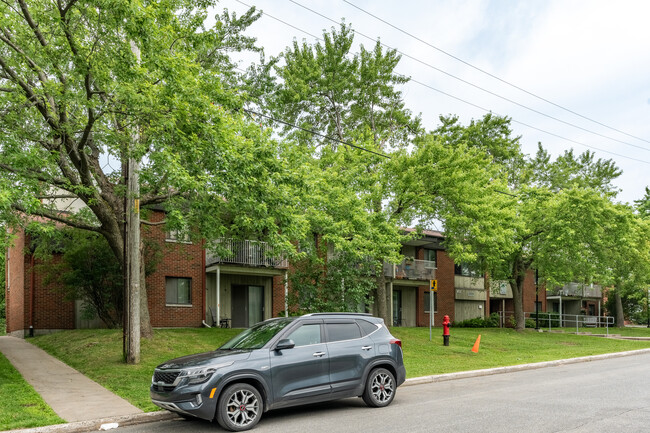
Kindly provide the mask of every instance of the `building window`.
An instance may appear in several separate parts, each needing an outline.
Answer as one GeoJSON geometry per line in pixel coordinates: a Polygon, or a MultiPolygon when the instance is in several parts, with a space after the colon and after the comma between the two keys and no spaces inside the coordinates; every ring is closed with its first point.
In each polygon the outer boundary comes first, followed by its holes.
{"type": "Polygon", "coordinates": [[[536,302],[535,303],[535,309],[534,311],[538,312],[542,312],[542,302],[538,301],[536,302]]]}
{"type": "MultiPolygon", "coordinates": [[[[424,298],[423,307],[425,315],[430,313],[430,295],[431,291],[427,289],[424,293],[424,298]]],[[[434,302],[434,313],[438,313],[438,299],[437,292],[433,292],[434,296],[433,300],[434,302]]]]}
{"type": "Polygon", "coordinates": [[[437,266],[437,261],[436,256],[437,250],[425,249],[424,252],[424,259],[426,262],[426,267],[429,268],[436,268],[437,266]]]}
{"type": "Polygon", "coordinates": [[[481,273],[476,269],[475,265],[464,262],[459,263],[461,264],[455,264],[454,268],[455,272],[455,275],[468,276],[466,277],[481,278],[481,273]]]}
{"type": "Polygon", "coordinates": [[[166,277],[166,305],[191,305],[191,278],[166,277]]]}
{"type": "Polygon", "coordinates": [[[180,231],[181,230],[173,229],[166,232],[166,241],[171,242],[186,243],[191,244],[189,233],[180,231]]]}

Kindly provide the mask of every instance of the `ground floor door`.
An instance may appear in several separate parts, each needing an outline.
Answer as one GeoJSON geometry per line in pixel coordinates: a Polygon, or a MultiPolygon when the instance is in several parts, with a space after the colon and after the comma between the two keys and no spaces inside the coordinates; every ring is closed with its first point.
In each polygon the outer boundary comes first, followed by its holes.
{"type": "Polygon", "coordinates": [[[247,328],[263,320],[264,318],[264,287],[251,285],[232,285],[232,308],[231,306],[232,327],[237,328],[247,328]]]}
{"type": "Polygon", "coordinates": [[[393,326],[402,326],[402,294],[401,290],[395,290],[394,288],[393,293],[393,326]]]}

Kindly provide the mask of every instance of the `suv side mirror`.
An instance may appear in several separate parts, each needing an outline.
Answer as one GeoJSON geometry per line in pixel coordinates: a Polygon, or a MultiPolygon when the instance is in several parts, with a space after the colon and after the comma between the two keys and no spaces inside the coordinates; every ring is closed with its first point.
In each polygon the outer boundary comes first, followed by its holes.
{"type": "Polygon", "coordinates": [[[281,339],[277,344],[275,348],[275,350],[281,350],[290,349],[295,347],[295,344],[293,340],[289,339],[281,339]]]}

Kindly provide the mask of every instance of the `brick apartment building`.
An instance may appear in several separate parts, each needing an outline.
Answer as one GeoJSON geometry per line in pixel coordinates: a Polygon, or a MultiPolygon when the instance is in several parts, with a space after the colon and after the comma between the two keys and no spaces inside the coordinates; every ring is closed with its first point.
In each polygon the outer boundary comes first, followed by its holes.
{"type": "MultiPolygon", "coordinates": [[[[146,283],[151,324],[155,327],[185,327],[216,326],[247,327],[259,321],[276,316],[287,309],[287,277],[291,270],[287,259],[271,259],[265,253],[266,243],[256,241],[237,241],[226,239],[220,241],[232,254],[227,257],[219,257],[206,252],[204,245],[188,242],[154,224],[143,229],[143,236],[158,246],[161,256],[155,271],[147,277],[146,283]]],[[[441,326],[443,315],[449,315],[452,322],[477,317],[485,317],[494,311],[513,312],[512,294],[508,286],[504,292],[490,289],[484,277],[473,272],[465,264],[455,265],[442,246],[443,235],[439,232],[425,231],[422,237],[405,243],[401,251],[406,260],[396,265],[388,264],[384,266],[387,288],[392,300],[389,304],[393,326],[428,326],[430,318],[430,280],[437,280],[438,290],[434,295],[434,326],[441,326]]],[[[17,336],[46,333],[59,330],[102,326],[98,320],[89,321],[82,318],[80,301],[65,301],[62,293],[46,283],[28,247],[30,241],[24,232],[19,232],[7,255],[6,287],[7,333],[17,336]]],[[[533,275],[529,272],[524,285],[524,311],[535,311],[535,288],[533,275]]],[[[540,311],[546,311],[545,291],[539,291],[540,311]]],[[[154,222],[162,220],[165,214],[155,211],[151,218],[154,222]]]]}

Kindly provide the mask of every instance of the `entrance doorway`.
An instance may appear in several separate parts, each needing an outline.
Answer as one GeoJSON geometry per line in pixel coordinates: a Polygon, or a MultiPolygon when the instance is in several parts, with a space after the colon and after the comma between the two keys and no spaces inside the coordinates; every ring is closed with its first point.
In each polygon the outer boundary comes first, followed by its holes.
{"type": "Polygon", "coordinates": [[[403,322],[402,321],[402,294],[401,290],[397,290],[393,289],[393,326],[402,326],[403,322]]]}
{"type": "Polygon", "coordinates": [[[264,320],[264,286],[239,285],[232,285],[232,328],[247,328],[255,324],[264,320]]]}

